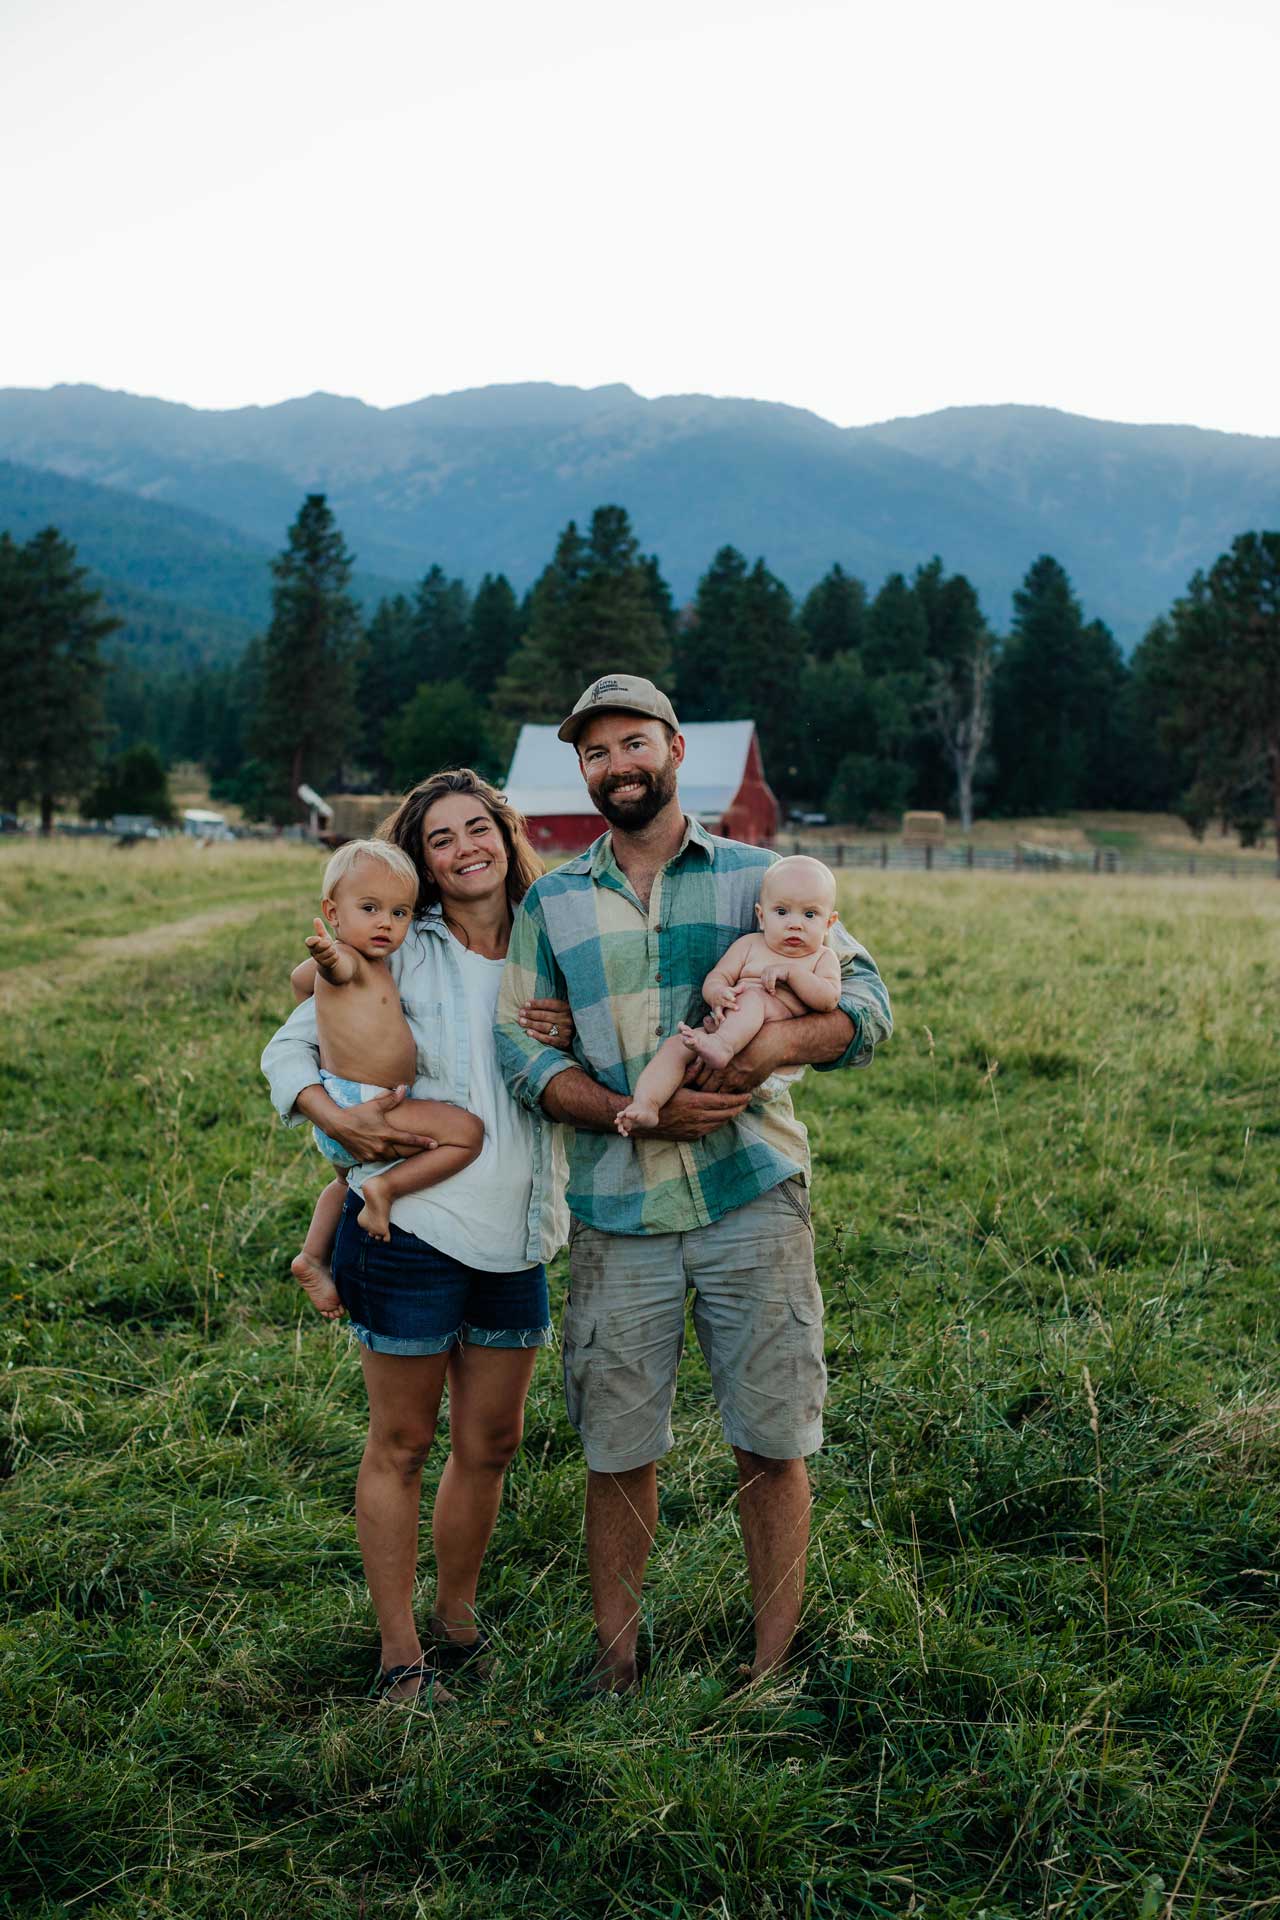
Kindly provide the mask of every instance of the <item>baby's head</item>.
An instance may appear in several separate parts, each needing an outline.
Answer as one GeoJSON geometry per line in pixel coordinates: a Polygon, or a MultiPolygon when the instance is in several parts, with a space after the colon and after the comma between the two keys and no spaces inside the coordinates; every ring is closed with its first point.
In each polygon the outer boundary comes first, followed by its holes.
{"type": "Polygon", "coordinates": [[[784,857],[766,870],[762,880],[755,914],[768,947],[780,956],[798,959],[817,952],[837,917],[835,877],[823,863],[807,856],[784,857]]]}
{"type": "Polygon", "coordinates": [[[391,842],[367,839],[347,842],[335,852],[326,867],[322,885],[322,914],[337,938],[368,959],[384,958],[400,946],[414,917],[418,892],[418,875],[410,858],[391,842]]]}

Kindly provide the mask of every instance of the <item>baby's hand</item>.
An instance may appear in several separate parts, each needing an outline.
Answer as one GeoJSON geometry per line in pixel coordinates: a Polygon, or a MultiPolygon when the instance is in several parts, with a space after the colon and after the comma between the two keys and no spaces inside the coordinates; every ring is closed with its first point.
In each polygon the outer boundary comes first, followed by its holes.
{"type": "Polygon", "coordinates": [[[313,922],[316,932],[306,937],[305,944],[321,970],[329,974],[337,968],[342,956],[341,950],[324,921],[318,917],[313,922]]]}
{"type": "Polygon", "coordinates": [[[767,992],[774,993],[780,985],[786,985],[789,979],[789,969],[786,965],[771,964],[762,969],[760,976],[761,984],[767,992]]]}
{"type": "Polygon", "coordinates": [[[722,1016],[726,1012],[734,1010],[737,1005],[738,989],[732,985],[716,983],[704,988],[703,995],[705,1004],[714,1012],[722,1016]]]}

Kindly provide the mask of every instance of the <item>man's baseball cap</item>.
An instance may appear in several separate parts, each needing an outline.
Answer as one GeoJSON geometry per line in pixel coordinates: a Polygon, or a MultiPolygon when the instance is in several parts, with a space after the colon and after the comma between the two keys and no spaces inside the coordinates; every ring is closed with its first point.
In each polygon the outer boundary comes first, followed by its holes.
{"type": "Polygon", "coordinates": [[[581,727],[600,710],[617,709],[659,719],[675,731],[679,731],[679,723],[669,698],[647,678],[624,674],[608,674],[593,682],[580,697],[569,716],[561,723],[557,731],[560,741],[575,743],[581,727]]]}

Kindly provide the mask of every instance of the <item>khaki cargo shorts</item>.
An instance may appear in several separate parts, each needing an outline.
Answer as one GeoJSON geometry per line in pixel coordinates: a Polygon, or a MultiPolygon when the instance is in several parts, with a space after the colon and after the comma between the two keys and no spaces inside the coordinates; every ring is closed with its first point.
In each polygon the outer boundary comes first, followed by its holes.
{"type": "Polygon", "coordinates": [[[570,1239],[570,1291],[561,1332],[566,1406],[592,1471],[623,1472],[656,1460],[673,1446],[671,1414],[684,1335],[686,1291],[693,1290],[693,1326],[710,1371],[726,1442],[770,1459],[791,1459],[815,1452],[822,1442],[821,1411],[826,1391],[821,1294],[817,1284],[807,1188],[795,1177],[709,1225],[683,1233],[615,1236],[574,1221],[570,1239]]]}

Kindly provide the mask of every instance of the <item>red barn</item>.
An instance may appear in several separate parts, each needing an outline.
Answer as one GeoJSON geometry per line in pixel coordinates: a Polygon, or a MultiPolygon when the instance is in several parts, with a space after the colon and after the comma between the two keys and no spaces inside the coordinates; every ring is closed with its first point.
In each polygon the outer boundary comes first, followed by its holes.
{"type": "MultiPolygon", "coordinates": [[[[678,786],[684,809],[710,831],[753,844],[767,844],[775,838],[780,819],[777,800],[766,783],[754,721],[691,723],[681,729],[687,748],[678,786]]],[[[509,799],[527,818],[534,846],[540,851],[578,852],[590,844],[607,827],[587,796],[573,747],[557,739],[555,726],[526,724],[521,730],[505,787],[509,799]]]]}

